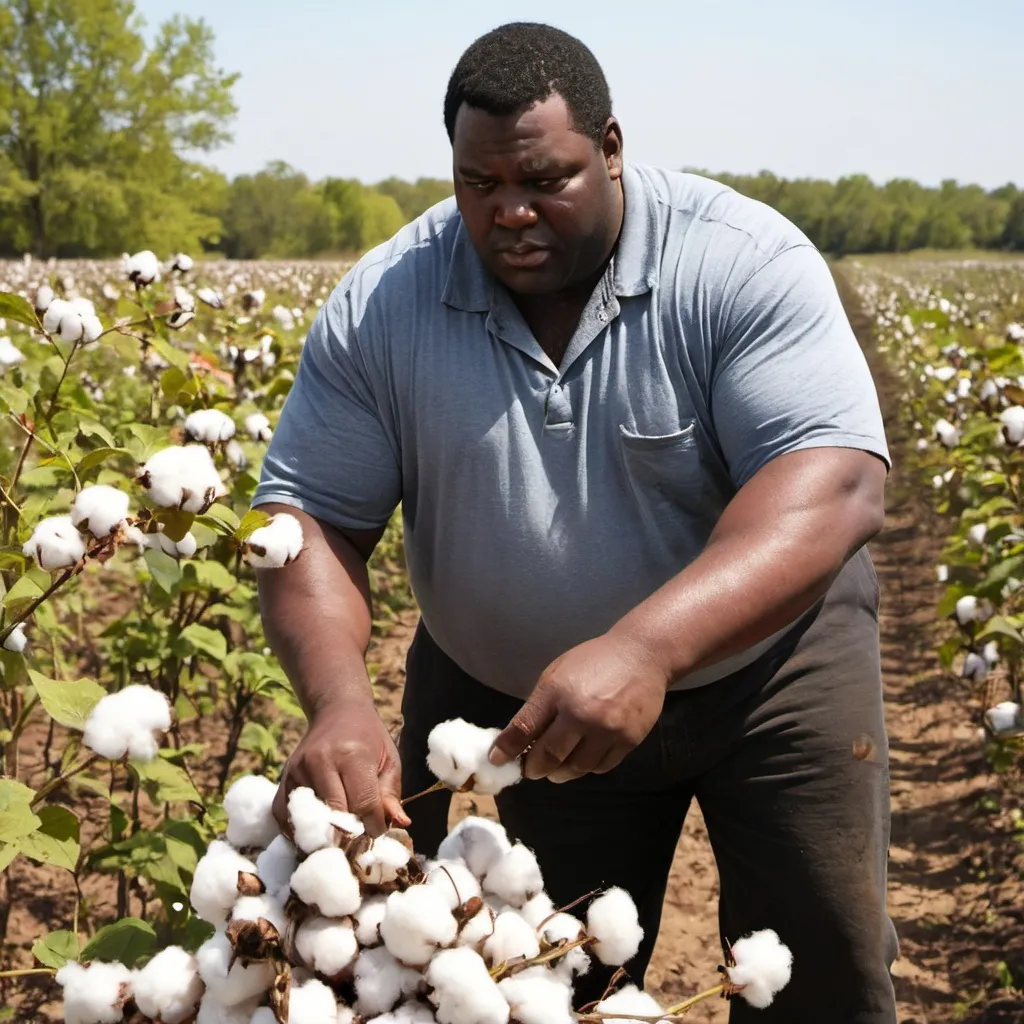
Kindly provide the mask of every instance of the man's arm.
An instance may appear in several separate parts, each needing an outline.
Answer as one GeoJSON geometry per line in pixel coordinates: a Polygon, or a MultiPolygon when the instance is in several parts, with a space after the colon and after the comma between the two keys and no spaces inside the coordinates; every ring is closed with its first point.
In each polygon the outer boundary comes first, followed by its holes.
{"type": "Polygon", "coordinates": [[[305,541],[301,556],[284,568],[258,571],[257,576],[263,623],[268,642],[280,661],[308,718],[308,729],[288,761],[274,807],[278,820],[287,827],[287,796],[296,786],[309,786],[331,806],[358,814],[372,834],[380,834],[389,823],[409,824],[401,806],[401,780],[397,751],[375,708],[364,660],[372,625],[371,599],[366,563],[384,530],[338,530],[288,505],[267,504],[261,507],[268,512],[289,512],[301,521],[305,541]]]}
{"type": "Polygon", "coordinates": [[[556,783],[614,768],[651,731],[661,711],[667,687],[673,680],[754,645],[795,620],[823,596],[849,557],[880,530],[884,517],[885,464],[874,455],[853,449],[815,448],[781,456],[765,465],[731,500],[701,555],[601,636],[577,646],[550,664],[528,701],[496,741],[494,756],[498,761],[514,758],[530,747],[523,767],[528,778],[550,777],[556,783]]]}

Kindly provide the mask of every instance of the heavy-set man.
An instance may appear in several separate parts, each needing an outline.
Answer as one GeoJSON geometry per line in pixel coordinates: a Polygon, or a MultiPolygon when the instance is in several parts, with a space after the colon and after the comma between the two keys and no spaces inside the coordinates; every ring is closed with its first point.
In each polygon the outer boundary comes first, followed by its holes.
{"type": "MultiPolygon", "coordinates": [[[[724,942],[768,926],[794,951],[793,979],[768,1011],[734,1000],[731,1020],[818,1024],[895,1024],[890,968],[897,946],[885,905],[889,804],[878,634],[878,585],[864,544],[880,529],[889,460],[876,393],[824,259],[792,222],[706,178],[628,163],[602,69],[582,42],[548,26],[516,22],[473,42],[452,73],[444,105],[456,193],[359,260],[317,315],[266,458],[255,504],[299,516],[307,544],[296,563],[259,579],[266,631],[308,715],[308,730],[288,761],[276,811],[296,784],[362,816],[372,831],[409,822],[399,797],[427,786],[426,737],[435,723],[455,716],[502,730],[492,757],[524,757],[527,780],[499,795],[499,812],[510,833],[535,850],[556,904],[599,886],[622,885],[637,899],[647,937],[629,972],[641,983],[656,938],[670,865],[687,809],[696,797],[705,817],[721,878],[720,924],[724,942]],[[376,713],[364,661],[372,623],[366,561],[401,502],[410,577],[423,616],[408,658],[399,750],[376,713]]],[[[439,794],[411,807],[416,849],[432,854],[446,831],[449,796],[439,794]]],[[[596,969],[581,982],[580,998],[598,996],[608,977],[596,969]]]]}

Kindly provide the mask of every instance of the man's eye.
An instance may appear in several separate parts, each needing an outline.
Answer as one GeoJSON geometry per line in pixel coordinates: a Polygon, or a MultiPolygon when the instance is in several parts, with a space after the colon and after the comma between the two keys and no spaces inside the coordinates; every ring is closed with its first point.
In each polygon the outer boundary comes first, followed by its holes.
{"type": "Polygon", "coordinates": [[[468,187],[477,191],[485,191],[491,188],[493,183],[488,181],[466,181],[465,183],[468,187]]]}
{"type": "Polygon", "coordinates": [[[534,183],[536,187],[546,191],[555,191],[564,186],[568,180],[568,176],[559,176],[549,178],[535,179],[534,183]]]}

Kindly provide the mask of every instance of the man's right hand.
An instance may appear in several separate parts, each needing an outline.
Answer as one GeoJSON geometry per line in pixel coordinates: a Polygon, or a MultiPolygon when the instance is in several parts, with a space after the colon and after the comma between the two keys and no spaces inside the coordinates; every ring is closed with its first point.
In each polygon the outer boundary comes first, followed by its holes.
{"type": "Polygon", "coordinates": [[[335,809],[349,811],[361,819],[370,835],[381,835],[389,826],[407,827],[411,822],[401,806],[401,776],[399,755],[390,735],[370,699],[354,698],[328,702],[310,718],[307,731],[287,762],[274,804],[274,813],[285,835],[292,835],[287,812],[287,798],[293,788],[309,786],[319,798],[335,809]]]}

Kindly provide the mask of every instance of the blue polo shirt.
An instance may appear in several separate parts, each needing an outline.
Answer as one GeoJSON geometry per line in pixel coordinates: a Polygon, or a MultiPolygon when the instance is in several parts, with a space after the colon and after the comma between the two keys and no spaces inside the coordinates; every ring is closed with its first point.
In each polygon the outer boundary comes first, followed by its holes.
{"type": "MultiPolygon", "coordinates": [[[[436,206],[357,262],[338,285],[310,328],[294,383],[265,459],[254,503],[284,502],[342,529],[381,527],[401,502],[411,583],[430,635],[464,671],[499,691],[525,698],[548,663],[571,647],[602,632],[698,556],[732,495],[770,460],[784,453],[821,446],[855,447],[889,459],[875,387],[823,257],[794,225],[772,209],[701,176],[627,164],[624,171],[625,219],[613,258],[591,297],[560,366],[546,356],[508,294],[478,259],[452,198],[436,206]]],[[[675,682],[676,689],[705,684],[749,664],[782,633],[752,648],[675,682]]]]}

